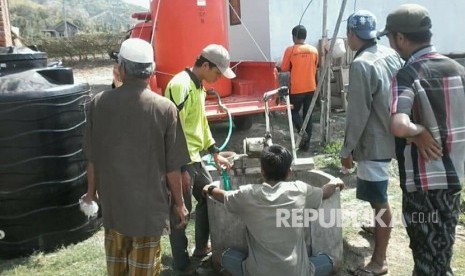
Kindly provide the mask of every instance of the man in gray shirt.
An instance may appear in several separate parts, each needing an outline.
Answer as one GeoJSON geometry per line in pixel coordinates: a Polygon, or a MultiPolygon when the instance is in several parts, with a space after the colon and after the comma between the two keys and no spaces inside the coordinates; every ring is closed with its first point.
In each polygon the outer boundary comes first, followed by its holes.
{"type": "Polygon", "coordinates": [[[340,153],[342,166],[348,169],[352,168],[354,159],[357,163],[357,198],[369,202],[375,213],[376,217],[380,217],[382,221],[374,221],[374,227],[365,226],[365,230],[374,234],[375,246],[370,262],[354,270],[353,275],[381,275],[387,273],[386,252],[390,234],[391,213],[387,195],[390,160],[395,157],[395,142],[394,137],[389,131],[390,80],[401,66],[401,59],[392,49],[376,44],[376,17],[370,11],[360,10],[348,17],[347,26],[347,39],[349,47],[356,53],[349,71],[349,85],[345,135],[344,143],[340,153]]]}
{"type": "Polygon", "coordinates": [[[247,232],[248,256],[238,250],[228,249],[223,254],[222,261],[223,267],[235,276],[268,276],[297,275],[301,276],[320,275],[329,275],[333,269],[332,259],[327,255],[323,254],[309,258],[306,247],[303,226],[290,224],[290,227],[280,225],[278,213],[291,213],[301,211],[318,209],[323,199],[330,197],[338,187],[342,189],[344,185],[340,179],[334,179],[321,188],[312,186],[300,181],[286,181],[291,172],[292,154],[285,148],[276,144],[264,149],[261,155],[261,163],[262,175],[265,180],[264,184],[253,184],[240,186],[240,190],[225,191],[213,185],[204,187],[204,194],[208,194],[217,200],[223,202],[228,211],[238,215],[246,225],[247,232]]]}

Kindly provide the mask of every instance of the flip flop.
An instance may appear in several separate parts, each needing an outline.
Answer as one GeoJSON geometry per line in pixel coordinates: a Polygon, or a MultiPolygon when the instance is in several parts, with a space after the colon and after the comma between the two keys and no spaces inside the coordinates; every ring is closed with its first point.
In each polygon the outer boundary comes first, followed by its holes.
{"type": "Polygon", "coordinates": [[[357,275],[366,276],[375,276],[386,275],[388,272],[388,270],[382,271],[377,272],[366,269],[362,267],[359,267],[355,269],[347,269],[347,273],[348,272],[352,275],[359,276],[357,275]]]}
{"type": "Polygon", "coordinates": [[[207,248],[203,249],[205,250],[201,252],[199,252],[195,250],[194,251],[192,255],[194,257],[198,258],[202,258],[210,254],[211,254],[212,250],[211,246],[209,245],[208,244],[207,248]]]}

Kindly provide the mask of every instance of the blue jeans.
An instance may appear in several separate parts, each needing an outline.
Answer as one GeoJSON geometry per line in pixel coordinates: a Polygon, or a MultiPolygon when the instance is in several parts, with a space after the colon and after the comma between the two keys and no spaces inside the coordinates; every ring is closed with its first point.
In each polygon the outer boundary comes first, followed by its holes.
{"type": "MultiPolygon", "coordinates": [[[[240,251],[233,249],[229,248],[223,253],[221,261],[223,268],[234,276],[245,276],[243,269],[243,263],[247,257],[247,255],[240,251]]],[[[315,276],[323,276],[330,275],[333,270],[333,263],[331,258],[326,254],[321,254],[321,253],[316,256],[309,257],[309,261],[314,264],[315,270],[315,276]]]]}

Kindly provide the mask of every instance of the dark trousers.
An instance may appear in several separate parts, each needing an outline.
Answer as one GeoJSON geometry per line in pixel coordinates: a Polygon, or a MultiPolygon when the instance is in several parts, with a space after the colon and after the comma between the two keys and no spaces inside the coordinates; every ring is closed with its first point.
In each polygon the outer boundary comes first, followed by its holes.
{"type": "MultiPolygon", "coordinates": [[[[300,132],[303,125],[304,120],[308,112],[314,94],[312,91],[307,93],[298,94],[294,95],[290,94],[290,103],[294,106],[291,112],[292,116],[292,120],[295,128],[300,132]],[[302,115],[300,115],[301,109],[302,111],[302,115]]],[[[312,122],[311,115],[305,130],[308,135],[308,141],[310,140],[312,133],[312,122]]]]}
{"type": "MultiPolygon", "coordinates": [[[[203,187],[208,184],[212,183],[212,178],[203,163],[200,162],[187,165],[187,170],[191,178],[191,182],[192,192],[190,191],[184,194],[184,198],[186,206],[190,213],[192,209],[191,198],[191,193],[192,193],[197,202],[195,214],[195,248],[202,249],[207,246],[209,237],[209,227],[207,203],[206,199],[202,194],[203,187]]],[[[174,265],[174,270],[184,270],[190,264],[188,250],[187,252],[188,241],[185,232],[185,228],[181,229],[175,229],[174,227],[176,219],[172,213],[171,220],[171,228],[170,241],[174,265]]]]}
{"type": "Polygon", "coordinates": [[[455,240],[455,230],[458,222],[460,202],[460,191],[444,190],[431,190],[427,192],[420,191],[407,193],[403,192],[403,216],[405,221],[407,232],[410,238],[410,247],[412,251],[414,262],[414,275],[431,275],[438,276],[453,275],[450,264],[453,252],[453,247],[455,240]]]}
{"type": "MultiPolygon", "coordinates": [[[[179,229],[175,228],[178,219],[172,210],[170,216],[171,232],[169,237],[170,241],[171,248],[173,260],[173,269],[182,271],[187,268],[190,264],[188,249],[188,240],[185,231],[186,227],[179,229]]],[[[183,193],[184,202],[186,207],[190,213],[192,209],[192,191],[190,190],[183,193]]],[[[172,206],[174,203],[172,201],[172,206]]]]}

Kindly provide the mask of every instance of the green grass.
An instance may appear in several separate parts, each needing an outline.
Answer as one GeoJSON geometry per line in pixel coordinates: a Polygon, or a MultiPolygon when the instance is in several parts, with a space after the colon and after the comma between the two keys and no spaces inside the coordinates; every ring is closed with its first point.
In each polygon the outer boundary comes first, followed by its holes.
{"type": "MultiPolygon", "coordinates": [[[[355,181],[356,177],[355,173],[344,175],[338,170],[341,168],[339,153],[342,146],[342,140],[337,140],[328,144],[321,149],[321,154],[314,157],[316,168],[320,169],[343,179],[346,184],[346,190],[341,193],[343,213],[347,211],[346,215],[354,214],[361,210],[370,208],[367,203],[355,199],[355,181]]],[[[413,266],[413,262],[408,244],[409,240],[408,236],[400,224],[394,227],[388,249],[388,260],[390,275],[409,275],[413,266]]],[[[364,259],[366,263],[371,255],[373,245],[367,238],[360,235],[360,229],[352,227],[343,227],[344,247],[344,259],[345,267],[352,267],[364,259]]],[[[402,193],[398,181],[399,177],[397,161],[393,160],[389,169],[390,179],[390,184],[388,190],[389,199],[393,215],[399,220],[401,215],[402,203],[402,193]]],[[[453,268],[456,275],[465,275],[465,238],[463,230],[457,234],[452,263],[453,268]]],[[[460,222],[459,229],[465,227],[465,191],[461,195],[461,207],[460,222]]]]}
{"type": "MultiPolygon", "coordinates": [[[[51,253],[37,253],[29,257],[10,260],[0,260],[0,275],[11,276],[27,276],[32,275],[47,276],[90,275],[94,276],[106,275],[105,254],[103,244],[103,229],[90,238],[77,244],[68,246],[51,253]]],[[[340,162],[339,151],[342,145],[342,141],[336,141],[324,147],[321,154],[315,157],[316,168],[321,169],[341,178],[346,182],[346,190],[342,192],[341,197],[343,210],[350,212],[369,207],[367,203],[355,199],[355,174],[343,175],[339,173],[340,162]]],[[[410,249],[408,247],[408,237],[401,225],[394,227],[388,250],[388,259],[390,275],[409,275],[413,265],[410,249]]],[[[369,240],[360,235],[358,228],[348,227],[343,229],[345,267],[352,267],[358,262],[369,259],[372,249],[369,240]]],[[[456,275],[465,275],[465,239],[463,227],[465,227],[465,193],[462,193],[461,213],[460,217],[462,230],[458,233],[454,249],[452,264],[456,275]]],[[[391,180],[388,190],[389,198],[394,215],[398,215],[401,209],[401,191],[398,185],[398,178],[397,163],[392,161],[390,171],[391,180]]],[[[162,237],[162,276],[169,276],[176,275],[171,268],[172,259],[168,237],[162,237]]],[[[193,249],[194,221],[190,220],[187,230],[187,234],[190,242],[189,249],[193,249]]]]}
{"type": "Polygon", "coordinates": [[[103,231],[100,231],[90,238],[80,243],[62,248],[54,252],[45,254],[40,252],[36,253],[29,257],[10,260],[4,260],[0,262],[0,275],[37,275],[44,276],[67,275],[106,275],[106,270],[103,243],[103,231]]]}
{"type": "MultiPolygon", "coordinates": [[[[48,253],[38,252],[29,257],[9,260],[4,260],[0,259],[0,275],[5,276],[56,276],[60,275],[67,276],[87,276],[91,275],[93,276],[106,275],[106,268],[104,246],[104,234],[102,229],[95,234],[90,238],[80,243],[61,248],[54,252],[48,253]]],[[[162,275],[167,276],[176,275],[171,268],[171,251],[168,237],[164,236],[161,240],[162,252],[162,275]]],[[[194,226],[194,221],[190,220],[187,230],[187,235],[189,238],[190,248],[193,248],[194,226]]]]}
{"type": "Polygon", "coordinates": [[[322,154],[319,155],[314,158],[315,162],[315,166],[320,169],[322,169],[328,172],[337,172],[341,168],[341,164],[339,154],[342,147],[342,141],[334,141],[324,146],[322,150],[322,154]]]}

